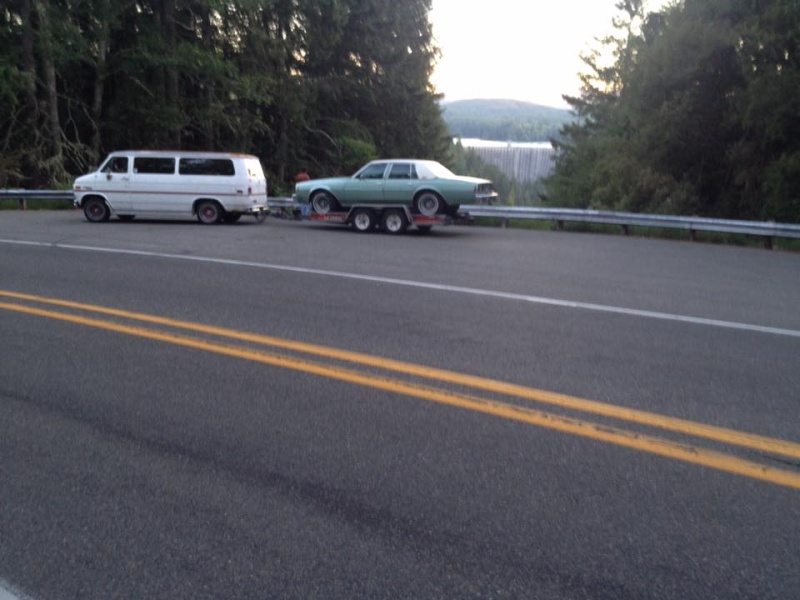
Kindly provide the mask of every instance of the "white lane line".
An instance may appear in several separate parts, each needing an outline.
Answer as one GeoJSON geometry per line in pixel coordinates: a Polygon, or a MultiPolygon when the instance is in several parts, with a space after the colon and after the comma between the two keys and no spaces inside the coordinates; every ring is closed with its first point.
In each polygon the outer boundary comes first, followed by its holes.
{"type": "Polygon", "coordinates": [[[343,272],[238,260],[196,256],[177,255],[165,253],[45,242],[37,242],[0,239],[0,243],[37,246],[71,250],[109,253],[228,265],[324,276],[410,287],[533,303],[536,304],[585,310],[715,327],[737,330],[800,338],[800,330],[773,327],[653,311],[633,309],[608,305],[570,301],[544,297],[474,288],[343,272]]]}

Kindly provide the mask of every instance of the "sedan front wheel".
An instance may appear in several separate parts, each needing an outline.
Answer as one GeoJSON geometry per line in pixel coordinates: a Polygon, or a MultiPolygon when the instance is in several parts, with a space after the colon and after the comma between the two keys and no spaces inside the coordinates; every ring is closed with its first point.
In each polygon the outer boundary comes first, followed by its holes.
{"type": "Polygon", "coordinates": [[[326,192],[316,192],[311,199],[311,203],[314,210],[317,214],[325,215],[335,210],[336,206],[336,201],[333,196],[326,192]]]}

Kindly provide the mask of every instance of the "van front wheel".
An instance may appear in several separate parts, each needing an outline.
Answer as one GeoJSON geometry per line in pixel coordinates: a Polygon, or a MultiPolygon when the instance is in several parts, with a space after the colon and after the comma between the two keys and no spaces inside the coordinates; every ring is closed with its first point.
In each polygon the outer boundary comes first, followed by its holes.
{"type": "Polygon", "coordinates": [[[83,207],[84,214],[87,220],[91,222],[101,222],[108,221],[110,216],[110,210],[104,201],[99,198],[91,198],[84,202],[83,207]]]}
{"type": "Polygon", "coordinates": [[[210,225],[219,223],[222,219],[222,211],[219,205],[213,201],[202,201],[197,206],[197,218],[200,223],[210,225]]]}

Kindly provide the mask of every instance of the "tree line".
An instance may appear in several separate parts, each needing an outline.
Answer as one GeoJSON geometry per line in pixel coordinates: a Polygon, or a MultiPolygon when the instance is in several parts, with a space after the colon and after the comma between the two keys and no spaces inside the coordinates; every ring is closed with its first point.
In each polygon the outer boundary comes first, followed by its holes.
{"type": "Polygon", "coordinates": [[[643,0],[622,0],[616,5],[620,15],[614,21],[616,34],[599,41],[598,48],[582,57],[586,67],[580,96],[566,98],[578,120],[562,129],[556,172],[548,182],[548,202],[554,205],[729,218],[800,222],[800,113],[797,106],[800,89],[800,6],[796,0],[682,0],[658,13],[646,13],[643,0]]]}
{"type": "Polygon", "coordinates": [[[94,165],[110,150],[139,148],[238,151],[257,154],[274,182],[288,187],[293,173],[303,165],[316,174],[350,172],[365,161],[380,156],[415,156],[446,159],[450,151],[449,135],[429,79],[438,51],[434,44],[428,16],[431,0],[112,0],[5,0],[0,11],[0,187],[46,188],[62,184],[94,165]]]}

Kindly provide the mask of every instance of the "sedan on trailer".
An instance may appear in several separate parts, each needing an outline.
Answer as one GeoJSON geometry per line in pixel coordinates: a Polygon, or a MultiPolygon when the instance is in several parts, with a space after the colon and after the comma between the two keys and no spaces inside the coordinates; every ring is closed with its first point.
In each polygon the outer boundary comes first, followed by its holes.
{"type": "Polygon", "coordinates": [[[418,159],[387,159],[373,161],[365,165],[352,176],[311,180],[298,183],[295,189],[297,201],[310,204],[314,212],[320,215],[349,211],[358,206],[365,205],[378,210],[401,206],[413,214],[431,218],[440,215],[456,216],[460,204],[490,203],[498,196],[490,180],[456,175],[438,162],[418,159]]]}

